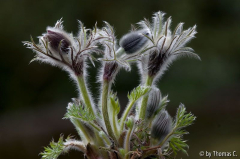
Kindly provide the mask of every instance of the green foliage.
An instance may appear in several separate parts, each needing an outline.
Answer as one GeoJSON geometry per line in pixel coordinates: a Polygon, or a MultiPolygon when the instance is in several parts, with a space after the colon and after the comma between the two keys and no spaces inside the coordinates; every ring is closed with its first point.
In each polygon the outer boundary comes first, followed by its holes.
{"type": "Polygon", "coordinates": [[[185,143],[186,141],[182,139],[182,136],[186,134],[188,134],[188,132],[184,130],[180,130],[183,128],[187,126],[191,125],[196,118],[193,114],[189,113],[186,112],[186,109],[184,105],[182,104],[181,104],[178,109],[174,125],[174,128],[171,136],[172,136],[169,142],[169,149],[173,149],[172,150],[176,156],[177,152],[177,151],[181,151],[187,154],[187,151],[184,149],[188,148],[188,145],[185,143]]]}
{"type": "Polygon", "coordinates": [[[110,93],[110,97],[109,95],[110,100],[110,104],[112,107],[115,114],[118,114],[120,112],[120,108],[119,101],[116,96],[116,94],[110,93]]]}
{"type": "Polygon", "coordinates": [[[186,109],[184,105],[182,104],[181,104],[178,109],[176,117],[175,125],[176,129],[178,129],[191,125],[196,118],[192,113],[186,113],[186,109]]]}
{"type": "Polygon", "coordinates": [[[174,136],[170,139],[169,144],[170,148],[172,149],[175,155],[176,155],[178,151],[181,151],[185,153],[186,155],[187,153],[188,152],[184,149],[188,148],[188,145],[186,144],[186,140],[185,142],[180,136],[174,136]]]}
{"type": "Polygon", "coordinates": [[[144,95],[150,91],[151,87],[145,86],[140,86],[139,84],[139,86],[132,90],[133,91],[129,94],[128,95],[129,100],[132,101],[136,101],[137,100],[144,95]]]}
{"type": "Polygon", "coordinates": [[[63,136],[61,136],[58,141],[58,142],[51,141],[50,144],[50,146],[44,147],[44,152],[40,153],[41,156],[42,154],[42,159],[57,159],[60,154],[64,151],[64,145],[63,136]]]}
{"type": "Polygon", "coordinates": [[[84,107],[81,103],[78,105],[77,105],[73,103],[69,103],[67,110],[67,112],[64,117],[64,119],[68,119],[75,118],[81,119],[83,121],[87,121],[87,122],[95,120],[96,116],[95,118],[95,115],[90,112],[88,108],[84,107]]]}
{"type": "Polygon", "coordinates": [[[166,95],[166,96],[162,98],[160,105],[160,109],[164,109],[163,108],[165,109],[167,105],[170,101],[168,99],[168,95],[166,95]]]}
{"type": "Polygon", "coordinates": [[[108,110],[109,114],[111,120],[110,121],[113,127],[113,130],[116,136],[119,137],[119,125],[117,116],[120,111],[120,105],[117,97],[116,94],[115,94],[111,92],[110,91],[109,100],[109,106],[108,110]]]}

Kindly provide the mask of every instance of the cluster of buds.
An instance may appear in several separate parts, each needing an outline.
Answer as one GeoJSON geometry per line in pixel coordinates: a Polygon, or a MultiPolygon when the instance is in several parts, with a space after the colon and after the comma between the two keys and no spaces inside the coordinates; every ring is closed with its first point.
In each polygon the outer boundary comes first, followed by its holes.
{"type": "Polygon", "coordinates": [[[68,152],[71,149],[76,149],[83,152],[88,159],[131,159],[155,157],[160,157],[162,158],[171,156],[172,152],[176,155],[177,151],[181,151],[185,152],[187,145],[182,137],[186,132],[181,129],[191,124],[196,118],[190,113],[186,113],[185,107],[181,104],[177,112],[175,119],[173,120],[166,110],[166,106],[169,101],[167,96],[163,97],[159,89],[153,84],[159,79],[170,63],[178,57],[184,55],[189,55],[199,59],[198,55],[193,52],[193,49],[184,46],[196,35],[196,26],[184,31],[182,22],[177,26],[173,33],[170,31],[171,17],[164,21],[164,13],[158,11],[154,16],[151,24],[147,19],[138,23],[140,30],[134,29],[122,37],[118,44],[113,27],[109,23],[105,22],[105,26],[100,29],[95,25],[93,29],[86,29],[83,24],[79,21],[79,33],[75,38],[72,34],[65,32],[61,20],[59,20],[54,27],[47,27],[47,32],[39,37],[39,44],[35,43],[32,38],[30,42],[23,43],[37,54],[33,60],[41,61],[61,68],[67,71],[72,79],[76,82],[79,92],[79,98],[74,98],[67,108],[67,112],[64,118],[70,120],[76,128],[82,141],[69,137],[65,140],[61,136],[58,142],[51,142],[50,147],[46,147],[42,154],[42,158],[49,159],[55,159],[62,153],[68,152]],[[140,71],[141,80],[141,84],[128,94],[129,102],[120,118],[117,118],[121,108],[116,94],[112,92],[111,87],[120,69],[131,70],[131,63],[137,63],[140,71]],[[91,93],[88,88],[87,82],[87,72],[86,68],[88,59],[95,67],[94,62],[101,61],[102,67],[99,71],[98,80],[101,84],[100,95],[99,101],[95,104],[92,99],[91,93]],[[101,58],[94,58],[95,53],[102,56],[101,58]]]}

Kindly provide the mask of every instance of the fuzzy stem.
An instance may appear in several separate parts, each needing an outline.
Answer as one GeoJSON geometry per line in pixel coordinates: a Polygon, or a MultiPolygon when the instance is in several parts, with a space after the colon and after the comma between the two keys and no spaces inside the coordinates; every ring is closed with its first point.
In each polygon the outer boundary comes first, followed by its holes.
{"type": "MultiPolygon", "coordinates": [[[[142,100],[140,109],[139,118],[140,119],[144,120],[145,119],[147,106],[148,100],[149,95],[147,95],[143,97],[142,100]]],[[[153,77],[147,76],[147,77],[146,81],[145,86],[151,86],[153,81],[153,77]]]]}
{"type": "Polygon", "coordinates": [[[108,137],[104,134],[105,135],[102,135],[103,140],[105,141],[107,145],[111,145],[111,142],[108,137]]]}
{"type": "Polygon", "coordinates": [[[109,118],[107,103],[108,99],[108,93],[110,84],[111,83],[105,80],[103,81],[102,96],[102,114],[106,128],[109,136],[116,142],[117,142],[116,138],[113,132],[109,118]]]}
{"type": "Polygon", "coordinates": [[[85,147],[83,142],[82,145],[78,144],[75,144],[73,141],[71,144],[71,142],[67,144],[65,142],[64,145],[64,149],[67,150],[68,150],[68,147],[74,147],[72,146],[79,148],[77,149],[84,153],[86,153],[86,147],[85,147]]]}
{"type": "Polygon", "coordinates": [[[98,131],[102,131],[101,130],[97,125],[92,122],[89,122],[90,125],[98,131]]]}
{"type": "Polygon", "coordinates": [[[94,114],[93,106],[92,105],[89,95],[89,93],[86,87],[85,80],[83,75],[79,76],[77,76],[77,80],[80,91],[85,104],[88,109],[89,109],[90,113],[94,114]]]}
{"type": "Polygon", "coordinates": [[[163,144],[168,140],[170,136],[172,136],[174,131],[172,131],[172,132],[168,134],[160,144],[159,146],[165,145],[163,144]]]}
{"type": "Polygon", "coordinates": [[[136,101],[133,101],[129,103],[129,104],[125,110],[121,119],[120,126],[120,132],[122,132],[124,125],[124,123],[132,107],[135,102],[136,101]]]}
{"type": "Polygon", "coordinates": [[[80,137],[86,139],[89,144],[91,140],[91,136],[90,138],[89,134],[84,127],[81,122],[82,121],[80,121],[77,119],[72,118],[71,121],[77,129],[79,133],[80,137]],[[81,134],[82,132],[83,136],[81,134]]]}
{"type": "MultiPolygon", "coordinates": [[[[130,142],[132,134],[133,127],[129,128],[129,129],[126,136],[124,145],[125,151],[126,153],[130,151],[130,142]]],[[[125,157],[125,159],[130,159],[128,158],[130,157],[128,153],[125,157]]]]}

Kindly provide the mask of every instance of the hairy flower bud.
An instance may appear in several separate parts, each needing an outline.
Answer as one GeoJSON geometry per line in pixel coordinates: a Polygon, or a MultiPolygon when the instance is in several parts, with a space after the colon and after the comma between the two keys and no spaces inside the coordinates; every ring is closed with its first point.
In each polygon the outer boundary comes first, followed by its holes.
{"type": "Polygon", "coordinates": [[[45,36],[50,43],[49,45],[50,47],[50,51],[54,52],[58,52],[61,51],[61,53],[65,53],[67,54],[69,50],[70,45],[71,47],[71,42],[70,40],[65,33],[57,30],[52,29],[48,29],[47,32],[47,34],[45,36]]]}
{"type": "Polygon", "coordinates": [[[167,59],[168,58],[166,54],[162,54],[158,53],[155,49],[154,51],[150,53],[148,65],[148,74],[151,78],[152,77],[158,74],[162,67],[166,64],[165,62],[167,59]]]}
{"type": "Polygon", "coordinates": [[[119,67],[117,62],[106,62],[104,66],[103,75],[103,80],[107,81],[111,81],[113,79],[117,72],[119,67]]]}
{"type": "Polygon", "coordinates": [[[142,31],[137,31],[129,33],[125,35],[120,39],[120,43],[119,43],[120,45],[128,55],[129,54],[139,51],[147,42],[148,40],[148,38],[143,35],[149,36],[148,35],[150,34],[145,30],[140,30],[142,31]]]}
{"type": "Polygon", "coordinates": [[[158,116],[157,115],[153,122],[151,132],[151,137],[156,140],[157,144],[160,144],[169,133],[171,132],[172,128],[172,120],[170,116],[167,111],[163,110],[165,111],[160,112],[158,116]]]}
{"type": "Polygon", "coordinates": [[[161,93],[159,89],[157,88],[152,88],[152,89],[149,95],[149,98],[147,106],[146,117],[148,119],[152,118],[156,113],[157,110],[159,109],[161,100],[161,93]]]}

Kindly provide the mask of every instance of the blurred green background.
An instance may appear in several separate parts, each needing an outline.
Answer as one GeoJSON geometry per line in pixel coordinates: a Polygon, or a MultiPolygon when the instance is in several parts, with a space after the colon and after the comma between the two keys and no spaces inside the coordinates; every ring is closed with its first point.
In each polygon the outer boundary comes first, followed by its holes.
{"type": "MultiPolygon", "coordinates": [[[[185,103],[187,110],[198,116],[195,124],[189,127],[190,134],[185,136],[190,146],[188,156],[180,154],[176,158],[188,158],[195,159],[208,157],[199,157],[199,151],[236,151],[240,159],[240,45],[240,0],[234,0],[144,0],[123,0],[119,1],[109,0],[38,0],[0,0],[0,43],[1,47],[0,76],[0,159],[40,159],[39,152],[43,151],[43,146],[47,146],[52,139],[58,140],[60,134],[77,135],[72,124],[67,120],[62,120],[68,102],[77,95],[76,89],[66,73],[57,68],[34,62],[29,65],[29,61],[33,58],[34,54],[23,46],[21,41],[30,40],[31,34],[36,41],[38,36],[45,32],[47,26],[53,26],[57,20],[63,17],[65,29],[69,32],[77,33],[78,26],[77,19],[81,20],[88,27],[93,27],[96,21],[102,26],[102,20],[107,21],[115,27],[118,39],[130,30],[130,24],[134,24],[146,17],[150,19],[153,13],[160,10],[167,13],[167,17],[172,15],[173,21],[172,29],[180,22],[185,22],[185,29],[196,24],[198,33],[196,38],[190,44],[200,56],[202,61],[185,58],[179,60],[173,64],[160,81],[159,85],[163,95],[168,95],[171,101],[168,107],[169,112],[173,117],[180,102],[185,103]]],[[[139,84],[139,79],[135,65],[131,73],[121,71],[113,88],[118,92],[122,108],[127,102],[127,93],[139,84]]],[[[89,83],[95,99],[97,99],[99,85],[96,81],[96,73],[99,65],[95,68],[90,68],[89,83]]],[[[78,159],[83,155],[75,150],[68,154],[61,156],[60,159],[78,159]]],[[[223,159],[228,157],[220,157],[223,159]]]]}

